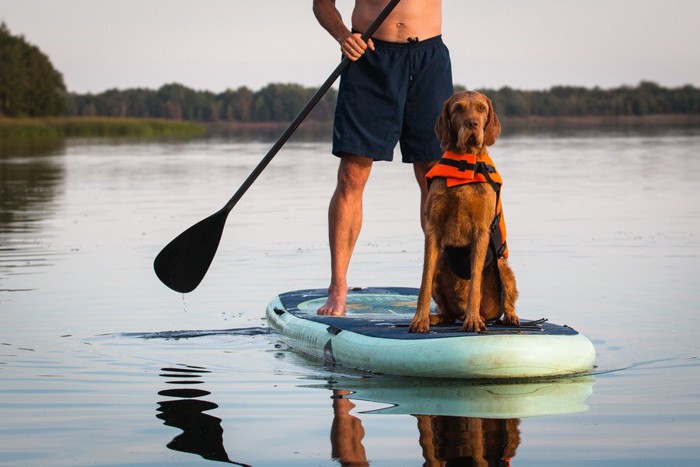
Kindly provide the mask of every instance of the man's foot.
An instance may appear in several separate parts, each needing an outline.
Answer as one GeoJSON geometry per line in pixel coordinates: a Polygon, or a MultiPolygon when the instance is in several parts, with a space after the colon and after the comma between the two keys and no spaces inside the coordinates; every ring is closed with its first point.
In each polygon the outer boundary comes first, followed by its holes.
{"type": "Polygon", "coordinates": [[[338,289],[334,288],[329,288],[329,294],[326,303],[317,310],[317,315],[337,316],[341,316],[345,315],[346,310],[347,288],[338,289]]]}

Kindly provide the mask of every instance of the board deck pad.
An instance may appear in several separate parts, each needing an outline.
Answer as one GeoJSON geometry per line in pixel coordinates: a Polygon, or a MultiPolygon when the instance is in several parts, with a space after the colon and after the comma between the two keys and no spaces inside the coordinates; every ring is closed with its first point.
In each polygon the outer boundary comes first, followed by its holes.
{"type": "Polygon", "coordinates": [[[415,288],[399,287],[373,287],[350,290],[347,298],[346,315],[338,317],[317,315],[317,310],[325,303],[327,296],[327,289],[310,289],[283,293],[278,296],[284,309],[275,310],[276,313],[288,312],[300,318],[320,323],[329,326],[329,332],[349,331],[372,337],[382,338],[415,340],[424,339],[477,337],[487,335],[575,335],[579,333],[570,327],[548,323],[546,319],[532,320],[521,319],[521,326],[506,325],[495,322],[487,323],[486,331],[479,333],[461,331],[461,322],[449,325],[431,326],[429,333],[408,333],[409,325],[415,313],[419,289],[415,288]]]}

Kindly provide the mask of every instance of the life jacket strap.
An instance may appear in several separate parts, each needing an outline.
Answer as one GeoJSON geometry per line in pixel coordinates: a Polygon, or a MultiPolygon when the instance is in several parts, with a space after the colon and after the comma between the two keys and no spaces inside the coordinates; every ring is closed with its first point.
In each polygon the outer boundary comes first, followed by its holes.
{"type": "MultiPolygon", "coordinates": [[[[489,174],[493,172],[477,172],[482,174],[486,180],[487,183],[492,187],[495,192],[499,195],[501,186],[502,185],[492,179],[489,174]]],[[[482,165],[487,166],[487,163],[482,165]]]]}
{"type": "Polygon", "coordinates": [[[463,159],[456,160],[443,157],[438,162],[438,164],[446,165],[455,168],[461,172],[471,171],[482,175],[488,184],[493,188],[497,194],[500,190],[500,183],[494,181],[490,175],[498,172],[495,167],[482,161],[477,161],[475,164],[463,159]]]}
{"type": "Polygon", "coordinates": [[[501,212],[497,212],[497,213],[491,223],[489,229],[493,234],[499,225],[501,217],[501,212]]]}
{"type": "Polygon", "coordinates": [[[456,168],[461,172],[468,171],[472,171],[483,174],[486,173],[496,173],[495,167],[491,165],[481,161],[475,163],[471,163],[463,159],[459,160],[450,159],[446,158],[442,158],[438,161],[438,165],[439,164],[447,165],[456,168]]]}
{"type": "Polygon", "coordinates": [[[495,253],[497,258],[503,257],[505,252],[507,248],[507,243],[500,228],[500,223],[502,215],[502,211],[498,211],[493,220],[489,228],[491,233],[491,244],[494,248],[495,253]]]}

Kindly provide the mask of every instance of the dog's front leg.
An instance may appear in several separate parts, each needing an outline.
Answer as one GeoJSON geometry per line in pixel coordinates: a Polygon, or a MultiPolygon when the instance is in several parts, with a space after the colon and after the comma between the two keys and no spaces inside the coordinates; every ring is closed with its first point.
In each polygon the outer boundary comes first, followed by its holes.
{"type": "Polygon", "coordinates": [[[432,288],[438,257],[438,248],[436,235],[428,229],[425,235],[424,262],[421,285],[419,293],[416,312],[412,321],[409,327],[409,332],[415,332],[428,333],[430,324],[430,309],[432,294],[432,288]]]}
{"type": "Polygon", "coordinates": [[[480,313],[481,295],[481,290],[483,278],[483,271],[489,243],[490,239],[488,230],[476,237],[472,247],[471,256],[471,279],[469,282],[469,292],[466,313],[462,329],[469,332],[480,332],[486,330],[486,324],[480,313]]]}

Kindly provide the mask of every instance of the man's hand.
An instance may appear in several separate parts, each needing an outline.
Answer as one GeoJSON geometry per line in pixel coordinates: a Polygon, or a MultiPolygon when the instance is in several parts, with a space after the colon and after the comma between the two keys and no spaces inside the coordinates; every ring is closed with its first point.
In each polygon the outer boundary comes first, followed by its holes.
{"type": "Polygon", "coordinates": [[[347,58],[353,61],[357,60],[365,53],[368,48],[372,51],[375,51],[374,44],[370,38],[367,43],[362,40],[362,35],[358,33],[348,33],[341,42],[341,51],[347,58]]]}

